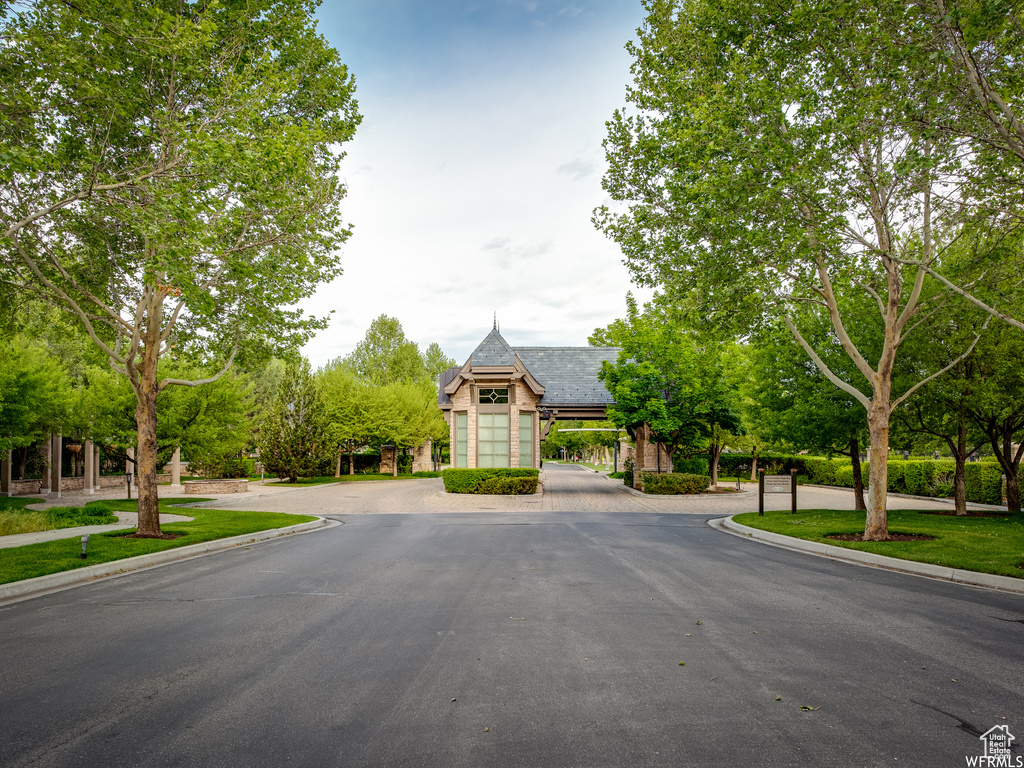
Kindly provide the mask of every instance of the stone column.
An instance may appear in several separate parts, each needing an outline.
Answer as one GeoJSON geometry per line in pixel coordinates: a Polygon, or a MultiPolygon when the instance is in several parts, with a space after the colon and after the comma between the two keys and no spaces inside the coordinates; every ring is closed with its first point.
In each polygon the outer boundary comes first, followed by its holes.
{"type": "Polygon", "coordinates": [[[12,468],[12,451],[7,451],[0,461],[0,496],[9,497],[13,495],[11,490],[12,468]]]}
{"type": "Polygon", "coordinates": [[[180,448],[176,448],[172,457],[171,464],[171,484],[173,488],[181,485],[181,471],[180,448]]]}
{"type": "Polygon", "coordinates": [[[50,467],[51,471],[50,486],[50,497],[58,499],[62,496],[61,490],[62,486],[62,436],[59,431],[52,436],[51,447],[51,456],[50,467]]]}
{"type": "Polygon", "coordinates": [[[94,489],[93,481],[94,471],[93,467],[95,460],[94,449],[93,442],[88,439],[84,441],[83,452],[83,489],[86,494],[94,494],[94,489]]]}
{"type": "Polygon", "coordinates": [[[40,481],[40,494],[49,494],[50,490],[51,470],[52,444],[52,436],[49,436],[44,439],[41,452],[43,457],[44,467],[40,481]]]}
{"type": "Polygon", "coordinates": [[[92,486],[97,490],[101,488],[100,481],[100,450],[98,445],[92,444],[93,457],[92,468],[93,473],[92,478],[92,486]]]}

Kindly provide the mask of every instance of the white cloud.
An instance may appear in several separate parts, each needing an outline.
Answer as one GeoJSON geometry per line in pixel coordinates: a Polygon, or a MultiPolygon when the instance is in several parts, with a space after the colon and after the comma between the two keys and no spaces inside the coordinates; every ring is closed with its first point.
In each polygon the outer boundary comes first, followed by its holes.
{"type": "Polygon", "coordinates": [[[304,348],[315,367],[352,350],[376,315],[385,314],[399,318],[408,337],[423,347],[435,340],[461,364],[490,329],[495,311],[508,342],[523,345],[584,345],[590,332],[625,314],[624,294],[632,289],[641,301],[646,294],[632,287],[618,247],[590,224],[591,212],[607,197],[600,185],[604,122],[623,101],[629,65],[621,29],[602,38],[580,37],[552,50],[493,52],[479,64],[427,89],[402,90],[395,81],[382,76],[360,85],[358,96],[364,118],[344,164],[349,193],[343,207],[344,219],[354,225],[354,235],[342,249],[344,274],[303,305],[316,315],[335,309],[331,324],[304,348]]]}
{"type": "Polygon", "coordinates": [[[595,170],[595,163],[581,159],[574,159],[559,166],[556,170],[557,173],[570,176],[575,180],[581,180],[593,174],[595,170]]]}

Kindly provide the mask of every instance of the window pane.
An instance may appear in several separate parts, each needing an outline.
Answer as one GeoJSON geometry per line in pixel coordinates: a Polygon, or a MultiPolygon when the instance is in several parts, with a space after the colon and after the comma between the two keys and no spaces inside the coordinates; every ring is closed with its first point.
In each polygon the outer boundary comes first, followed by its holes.
{"type": "Polygon", "coordinates": [[[479,467],[507,467],[509,463],[509,414],[505,413],[479,413],[478,430],[477,457],[479,467]]]}
{"type": "Polygon", "coordinates": [[[456,449],[455,466],[458,468],[466,468],[468,465],[467,458],[468,454],[467,450],[468,442],[468,414],[460,413],[456,415],[456,449]]]}
{"type": "Polygon", "coordinates": [[[534,462],[532,439],[532,414],[528,413],[521,413],[519,416],[519,467],[532,467],[534,462]]]}

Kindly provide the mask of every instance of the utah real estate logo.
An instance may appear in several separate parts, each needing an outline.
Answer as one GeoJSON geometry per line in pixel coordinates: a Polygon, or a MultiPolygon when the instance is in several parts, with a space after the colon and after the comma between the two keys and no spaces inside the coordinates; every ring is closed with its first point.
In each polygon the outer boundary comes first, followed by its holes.
{"type": "Polygon", "coordinates": [[[984,751],[982,755],[966,757],[967,765],[971,768],[1024,768],[1024,756],[1011,754],[1011,745],[1015,738],[1010,732],[1007,725],[999,725],[993,727],[979,737],[983,744],[984,751]]]}

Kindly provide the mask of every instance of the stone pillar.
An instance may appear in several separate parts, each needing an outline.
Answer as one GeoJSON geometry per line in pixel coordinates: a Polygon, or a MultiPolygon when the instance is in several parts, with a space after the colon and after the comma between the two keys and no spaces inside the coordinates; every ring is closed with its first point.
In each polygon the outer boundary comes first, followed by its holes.
{"type": "Polygon", "coordinates": [[[43,442],[41,452],[43,460],[44,466],[40,481],[40,494],[49,494],[50,490],[51,472],[52,440],[52,436],[48,436],[43,442]]]}
{"type": "Polygon", "coordinates": [[[427,471],[432,471],[433,467],[432,460],[432,442],[429,438],[425,443],[414,448],[412,467],[412,472],[427,471]]]}
{"type": "Polygon", "coordinates": [[[86,494],[93,494],[95,489],[93,484],[95,456],[93,442],[85,439],[83,449],[83,489],[86,494]]]}
{"type": "Polygon", "coordinates": [[[172,457],[171,464],[171,483],[172,487],[181,485],[181,471],[180,448],[176,448],[172,457]]]}
{"type": "Polygon", "coordinates": [[[7,451],[0,461],[0,496],[9,497],[13,495],[11,490],[12,468],[12,451],[7,451]]]}
{"type": "Polygon", "coordinates": [[[382,474],[393,474],[395,470],[395,466],[397,459],[397,448],[394,446],[381,446],[381,459],[379,471],[382,474]]]}
{"type": "Polygon", "coordinates": [[[50,497],[58,499],[62,496],[61,490],[62,486],[62,436],[59,431],[52,436],[51,447],[51,456],[50,467],[51,471],[50,486],[50,497]]]}
{"type": "Polygon", "coordinates": [[[97,490],[101,488],[100,481],[100,450],[98,445],[92,444],[93,457],[92,468],[93,473],[92,478],[92,486],[97,490]]]}

